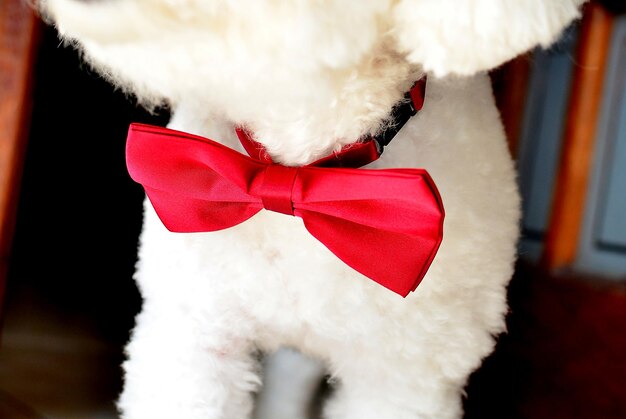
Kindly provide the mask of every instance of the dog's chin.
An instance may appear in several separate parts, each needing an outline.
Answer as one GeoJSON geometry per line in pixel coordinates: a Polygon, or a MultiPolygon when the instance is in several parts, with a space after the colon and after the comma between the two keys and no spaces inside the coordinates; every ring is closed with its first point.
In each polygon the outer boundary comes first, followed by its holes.
{"type": "MultiPolygon", "coordinates": [[[[67,40],[104,45],[115,43],[122,43],[135,42],[156,37],[163,33],[163,28],[167,26],[165,16],[166,11],[158,7],[152,8],[147,12],[136,0],[38,0],[38,7],[44,19],[55,25],[61,35],[67,40]]],[[[160,2],[155,2],[156,6],[160,2]]]]}
{"type": "MultiPolygon", "coordinates": [[[[136,42],[193,27],[211,30],[221,35],[225,27],[231,25],[248,32],[256,32],[252,40],[236,32],[236,37],[253,44],[269,39],[278,48],[284,48],[277,39],[300,42],[301,36],[308,37],[303,45],[314,45],[324,52],[313,54],[312,61],[321,60],[325,66],[339,68],[354,64],[375,42],[375,38],[389,34],[393,37],[396,51],[406,55],[408,60],[439,76],[453,74],[470,75],[490,69],[539,44],[548,46],[557,37],[564,25],[579,15],[579,6],[585,0],[533,1],[502,0],[497,2],[455,1],[430,2],[419,0],[361,0],[358,4],[348,1],[304,2],[249,0],[230,1],[214,0],[33,0],[38,2],[41,10],[66,38],[99,44],[136,42]],[[351,30],[337,36],[333,29],[343,26],[351,30]]],[[[298,57],[304,65],[312,60],[306,55],[298,57]]]]}
{"type": "Polygon", "coordinates": [[[205,0],[37,0],[45,16],[55,24],[64,38],[78,47],[90,64],[116,86],[136,96],[140,103],[149,107],[165,102],[173,107],[192,102],[196,118],[212,115],[250,128],[270,153],[286,164],[301,165],[375,132],[423,69],[442,76],[457,73],[468,75],[498,64],[537,42],[551,39],[558,31],[560,23],[575,15],[577,0],[560,0],[570,5],[556,13],[552,2],[545,2],[539,12],[518,1],[478,2],[483,9],[487,2],[501,13],[518,10],[527,14],[509,40],[495,11],[474,10],[474,1],[455,1],[425,2],[421,0],[369,0],[351,1],[205,0]],[[544,15],[559,17],[553,23],[526,30],[526,23],[544,15]],[[466,23],[456,26],[455,19],[466,23]]]}

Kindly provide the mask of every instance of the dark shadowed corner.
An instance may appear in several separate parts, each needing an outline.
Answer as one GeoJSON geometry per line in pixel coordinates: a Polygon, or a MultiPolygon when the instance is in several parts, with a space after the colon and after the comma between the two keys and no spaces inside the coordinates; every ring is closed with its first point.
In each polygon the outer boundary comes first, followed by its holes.
{"type": "Polygon", "coordinates": [[[163,124],[167,122],[167,110],[150,115],[81,64],[75,51],[62,46],[53,28],[44,28],[35,64],[33,88],[33,109],[17,213],[17,220],[9,268],[0,353],[0,417],[15,418],[59,417],[66,418],[88,417],[93,418],[115,417],[114,401],[121,387],[122,351],[140,304],[140,297],[132,279],[136,255],[137,238],[140,231],[143,191],[127,176],[124,157],[125,135],[130,121],[163,124]]]}

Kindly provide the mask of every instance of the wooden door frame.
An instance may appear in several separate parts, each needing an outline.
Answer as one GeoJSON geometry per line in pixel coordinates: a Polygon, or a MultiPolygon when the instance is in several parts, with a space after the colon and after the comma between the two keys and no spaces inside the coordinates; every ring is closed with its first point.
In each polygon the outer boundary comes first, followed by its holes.
{"type": "Polygon", "coordinates": [[[0,316],[2,316],[8,263],[14,230],[19,191],[32,105],[32,92],[34,63],[41,33],[41,22],[27,1],[23,0],[2,0],[0,4],[0,92],[0,155],[0,316]]]}
{"type": "Polygon", "coordinates": [[[602,100],[603,88],[614,17],[600,2],[591,2],[585,6],[580,28],[571,93],[568,106],[565,129],[555,190],[542,258],[542,264],[550,271],[570,266],[575,259],[579,241],[590,174],[599,112],[602,100]]]}

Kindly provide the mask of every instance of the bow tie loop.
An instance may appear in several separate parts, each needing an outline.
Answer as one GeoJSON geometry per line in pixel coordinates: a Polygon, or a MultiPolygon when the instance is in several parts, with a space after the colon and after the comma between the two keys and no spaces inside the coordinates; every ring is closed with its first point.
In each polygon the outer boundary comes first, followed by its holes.
{"type": "Polygon", "coordinates": [[[299,170],[297,167],[290,167],[274,164],[268,164],[263,172],[262,179],[258,192],[254,190],[253,194],[261,198],[264,209],[293,216],[294,214],[293,192],[299,170]]]}

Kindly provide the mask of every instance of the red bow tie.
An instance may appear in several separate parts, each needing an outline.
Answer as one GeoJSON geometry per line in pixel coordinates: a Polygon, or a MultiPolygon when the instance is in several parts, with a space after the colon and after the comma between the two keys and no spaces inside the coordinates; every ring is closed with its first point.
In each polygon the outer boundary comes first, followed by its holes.
{"type": "MultiPolygon", "coordinates": [[[[428,173],[421,169],[398,169],[374,170],[327,167],[329,160],[325,159],[303,167],[289,167],[254,159],[206,138],[153,126],[134,124],[129,129],[127,148],[127,164],[131,177],[143,186],[160,219],[169,230],[175,232],[202,232],[219,230],[234,226],[248,219],[264,208],[273,211],[302,218],[306,229],[340,259],[359,272],[404,297],[418,286],[432,261],[441,242],[444,212],[438,192],[428,173]]],[[[351,158],[372,152],[371,144],[366,143],[347,149],[341,157],[351,158]]]]}

